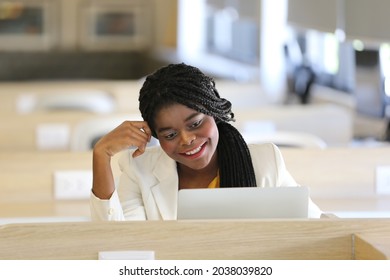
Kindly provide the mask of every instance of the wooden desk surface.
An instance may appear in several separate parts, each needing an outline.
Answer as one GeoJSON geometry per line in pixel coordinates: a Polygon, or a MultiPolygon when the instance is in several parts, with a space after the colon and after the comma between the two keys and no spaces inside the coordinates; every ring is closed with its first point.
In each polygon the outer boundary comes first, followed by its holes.
{"type": "Polygon", "coordinates": [[[390,146],[385,147],[359,148],[345,148],[345,147],[321,149],[306,149],[282,148],[281,150],[288,170],[299,184],[307,186],[311,189],[311,196],[323,198],[334,197],[341,198],[345,197],[364,198],[375,196],[376,170],[376,166],[386,165],[390,166],[390,146]]]}
{"type": "Polygon", "coordinates": [[[0,152],[0,176],[1,180],[0,185],[0,190],[8,195],[0,197],[0,202],[6,202],[19,201],[23,202],[36,201],[45,201],[53,199],[54,172],[66,170],[91,170],[92,166],[92,159],[91,152],[81,152],[77,153],[63,152],[24,152],[0,152]]]}
{"type": "Polygon", "coordinates": [[[64,152],[0,152],[0,190],[2,194],[0,197],[0,218],[24,218],[28,219],[34,217],[90,217],[89,205],[88,200],[56,200],[54,197],[54,171],[79,170],[91,170],[92,166],[92,157],[91,152],[80,152],[76,153],[64,152]]]}
{"type": "Polygon", "coordinates": [[[360,233],[354,235],[355,245],[355,258],[358,259],[368,260],[383,259],[390,259],[390,234],[386,235],[385,236],[371,233],[360,233]]]}
{"type": "Polygon", "coordinates": [[[155,251],[156,259],[289,259],[305,260],[314,259],[328,259],[332,260],[353,259],[354,255],[352,240],[353,234],[372,234],[378,237],[388,236],[390,232],[390,219],[323,219],[319,220],[266,220],[214,221],[160,221],[114,222],[97,223],[91,222],[66,223],[20,224],[0,226],[0,259],[97,259],[99,251],[126,250],[147,250],[155,251]]]}

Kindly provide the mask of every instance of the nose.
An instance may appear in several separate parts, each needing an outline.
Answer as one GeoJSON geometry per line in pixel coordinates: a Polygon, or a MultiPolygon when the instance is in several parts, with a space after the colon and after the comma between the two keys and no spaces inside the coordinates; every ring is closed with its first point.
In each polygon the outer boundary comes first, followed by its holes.
{"type": "Polygon", "coordinates": [[[196,138],[197,137],[193,134],[186,132],[182,132],[181,135],[181,141],[183,145],[191,145],[194,141],[196,138]]]}

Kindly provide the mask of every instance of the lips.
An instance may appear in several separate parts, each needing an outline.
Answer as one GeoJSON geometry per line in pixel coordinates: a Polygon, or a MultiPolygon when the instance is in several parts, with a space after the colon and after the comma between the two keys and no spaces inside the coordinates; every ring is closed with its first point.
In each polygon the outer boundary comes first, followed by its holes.
{"type": "Polygon", "coordinates": [[[199,146],[199,147],[191,151],[184,153],[187,155],[193,155],[197,153],[201,150],[202,146],[199,146]]]}
{"type": "Polygon", "coordinates": [[[198,146],[198,147],[186,152],[180,154],[187,156],[190,156],[188,157],[196,155],[202,151],[205,145],[205,143],[201,144],[203,145],[198,146]]]}

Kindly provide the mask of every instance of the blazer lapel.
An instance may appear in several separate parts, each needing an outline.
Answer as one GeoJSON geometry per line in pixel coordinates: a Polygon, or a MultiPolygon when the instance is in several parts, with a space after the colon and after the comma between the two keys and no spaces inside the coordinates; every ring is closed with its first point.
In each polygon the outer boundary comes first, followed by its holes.
{"type": "Polygon", "coordinates": [[[162,154],[156,162],[153,172],[158,181],[158,182],[151,190],[155,200],[157,206],[164,221],[165,220],[175,220],[177,217],[178,178],[176,166],[176,162],[170,158],[166,154],[162,154]]]}

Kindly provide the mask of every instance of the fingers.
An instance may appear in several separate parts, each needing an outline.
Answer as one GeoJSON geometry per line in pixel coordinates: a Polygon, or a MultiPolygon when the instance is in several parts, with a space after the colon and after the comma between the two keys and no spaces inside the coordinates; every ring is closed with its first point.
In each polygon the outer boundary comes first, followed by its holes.
{"type": "Polygon", "coordinates": [[[143,123],[135,122],[130,122],[130,130],[132,134],[131,137],[136,139],[137,140],[149,142],[151,137],[151,135],[149,127],[142,122],[143,123]],[[149,130],[149,134],[148,132],[149,130]]]}
{"type": "Polygon", "coordinates": [[[104,152],[110,156],[114,155],[122,150],[127,149],[131,147],[136,147],[136,151],[135,156],[141,155],[145,151],[147,143],[151,140],[151,130],[145,121],[125,121],[120,125],[101,138],[95,145],[94,149],[97,151],[104,152]]]}
{"type": "Polygon", "coordinates": [[[145,150],[136,149],[133,153],[132,156],[134,158],[139,156],[143,154],[145,150]]]}
{"type": "Polygon", "coordinates": [[[142,121],[134,121],[136,122],[131,122],[131,125],[138,129],[138,131],[136,132],[140,132],[144,134],[137,133],[141,136],[147,135],[147,140],[149,143],[152,135],[152,134],[151,130],[147,124],[146,122],[142,121]]]}
{"type": "Polygon", "coordinates": [[[143,154],[145,151],[147,143],[150,142],[151,138],[151,130],[147,124],[146,122],[140,121],[129,122],[131,134],[129,141],[131,147],[132,146],[138,147],[137,148],[132,155],[133,157],[137,157],[143,154]]]}

